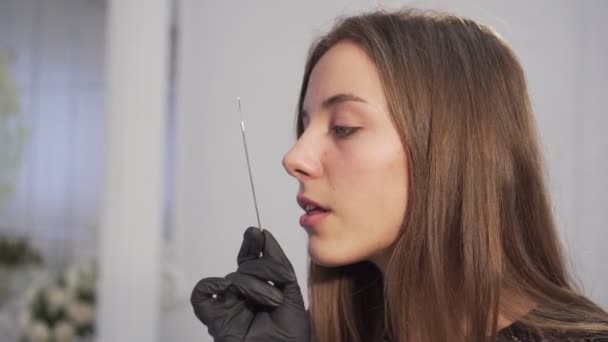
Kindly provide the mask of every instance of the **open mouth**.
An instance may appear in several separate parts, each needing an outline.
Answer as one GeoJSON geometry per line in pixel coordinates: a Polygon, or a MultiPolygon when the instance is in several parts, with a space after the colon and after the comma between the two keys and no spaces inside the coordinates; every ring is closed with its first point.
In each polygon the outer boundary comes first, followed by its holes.
{"type": "Polygon", "coordinates": [[[297,202],[302,209],[307,213],[316,212],[326,212],[330,209],[326,207],[321,204],[316,202],[313,200],[302,194],[301,194],[297,196],[297,202]]]}
{"type": "Polygon", "coordinates": [[[319,226],[322,221],[329,215],[330,209],[319,204],[302,194],[297,196],[297,201],[299,205],[305,212],[300,218],[300,225],[305,228],[310,229],[314,229],[319,226]]]}
{"type": "Polygon", "coordinates": [[[304,209],[307,215],[310,215],[318,213],[325,213],[329,211],[329,210],[326,209],[312,204],[307,204],[304,209]]]}

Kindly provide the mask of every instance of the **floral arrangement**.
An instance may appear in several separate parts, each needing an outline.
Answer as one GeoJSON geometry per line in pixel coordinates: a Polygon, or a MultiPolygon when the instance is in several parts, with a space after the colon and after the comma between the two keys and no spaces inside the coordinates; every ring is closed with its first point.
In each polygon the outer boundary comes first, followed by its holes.
{"type": "Polygon", "coordinates": [[[21,342],[61,342],[84,341],[92,340],[95,330],[95,304],[96,300],[95,289],[96,274],[93,268],[87,270],[73,267],[66,270],[54,281],[40,287],[29,290],[26,296],[25,310],[19,318],[19,324],[21,332],[21,342]]]}

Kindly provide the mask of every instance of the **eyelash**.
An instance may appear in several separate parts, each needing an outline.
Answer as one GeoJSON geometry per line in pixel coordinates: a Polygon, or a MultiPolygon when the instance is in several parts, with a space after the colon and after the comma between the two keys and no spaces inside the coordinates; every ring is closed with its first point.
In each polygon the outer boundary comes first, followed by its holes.
{"type": "MultiPolygon", "coordinates": [[[[336,125],[332,125],[330,128],[330,133],[331,133],[339,139],[344,139],[351,135],[361,127],[355,127],[336,125]],[[344,130],[346,130],[346,132],[340,132],[344,130]]],[[[308,124],[304,120],[303,124],[303,128],[304,132],[308,127],[308,124]]]]}
{"type": "Polygon", "coordinates": [[[339,138],[345,138],[349,136],[354,133],[357,129],[357,127],[355,127],[341,126],[335,125],[331,127],[331,129],[332,133],[339,138]],[[340,133],[341,130],[345,130],[348,132],[344,133],[340,133]]]}

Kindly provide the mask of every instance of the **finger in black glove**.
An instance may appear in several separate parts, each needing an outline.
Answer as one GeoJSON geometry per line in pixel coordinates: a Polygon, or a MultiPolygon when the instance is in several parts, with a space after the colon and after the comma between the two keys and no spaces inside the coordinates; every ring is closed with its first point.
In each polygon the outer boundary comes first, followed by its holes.
{"type": "Polygon", "coordinates": [[[223,278],[207,278],[200,281],[194,288],[191,299],[195,314],[208,328],[210,334],[218,341],[226,342],[231,341],[284,341],[309,342],[309,322],[302,295],[292,265],[271,233],[250,226],[246,231],[237,259],[238,267],[237,272],[230,274],[223,278]]]}

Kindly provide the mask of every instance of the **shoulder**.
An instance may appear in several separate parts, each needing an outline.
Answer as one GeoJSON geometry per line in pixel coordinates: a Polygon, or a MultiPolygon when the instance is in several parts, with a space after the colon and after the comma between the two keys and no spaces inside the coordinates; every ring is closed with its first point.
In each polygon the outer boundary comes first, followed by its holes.
{"type": "Polygon", "coordinates": [[[526,342],[545,342],[560,341],[583,342],[608,342],[608,334],[582,334],[578,332],[571,332],[567,331],[559,332],[552,332],[542,331],[533,327],[526,326],[519,322],[515,322],[509,326],[499,331],[497,335],[497,342],[517,341],[526,342]]]}

